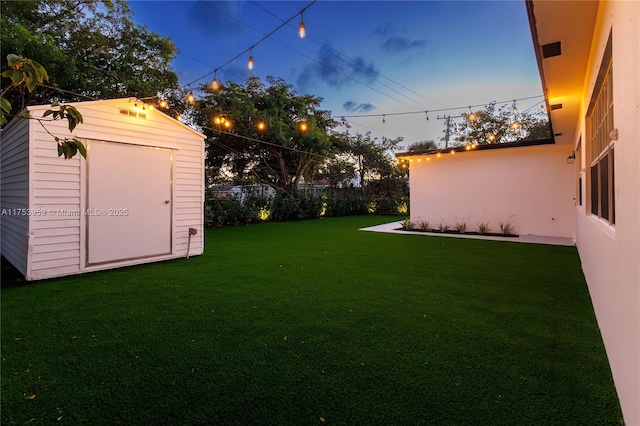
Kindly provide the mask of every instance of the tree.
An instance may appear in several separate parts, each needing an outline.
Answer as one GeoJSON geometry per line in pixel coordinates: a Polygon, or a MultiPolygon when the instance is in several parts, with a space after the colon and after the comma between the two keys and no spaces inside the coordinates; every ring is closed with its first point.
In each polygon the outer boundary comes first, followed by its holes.
{"type": "Polygon", "coordinates": [[[376,182],[385,182],[387,188],[391,181],[406,177],[406,172],[398,168],[393,153],[399,146],[404,138],[391,139],[384,137],[381,139],[371,138],[370,131],[363,135],[358,133],[354,136],[349,136],[349,147],[348,152],[351,159],[355,165],[356,172],[360,180],[360,188],[364,188],[371,185],[376,182]]]}
{"type": "Polygon", "coordinates": [[[496,109],[496,103],[492,102],[483,109],[467,116],[462,122],[458,123],[454,129],[454,139],[457,145],[464,145],[468,143],[483,144],[493,144],[535,139],[550,137],[550,130],[547,117],[539,111],[518,113],[515,109],[505,105],[496,109]]]}
{"type": "Polygon", "coordinates": [[[432,140],[427,140],[423,141],[415,142],[409,145],[406,150],[409,151],[426,151],[433,150],[437,149],[437,144],[432,140]]]}
{"type": "Polygon", "coordinates": [[[321,99],[308,94],[300,95],[281,79],[267,78],[268,85],[263,84],[258,77],[250,77],[244,85],[231,83],[216,91],[206,86],[201,87],[206,94],[195,106],[194,120],[207,136],[207,164],[214,176],[227,172],[241,179],[251,179],[268,185],[280,192],[287,194],[292,193],[302,179],[311,183],[327,158],[331,156],[338,148],[340,138],[330,130],[337,126],[329,111],[320,109],[321,99]]]}
{"type": "MultiPolygon", "coordinates": [[[[64,100],[69,101],[86,100],[87,96],[93,98],[107,98],[133,96],[140,98],[155,96],[160,92],[178,87],[178,80],[170,65],[176,53],[176,48],[169,39],[151,32],[145,27],[131,23],[131,12],[125,0],[23,1],[12,1],[2,0],[0,4],[2,11],[0,19],[0,39],[3,49],[24,57],[35,58],[47,67],[51,88],[41,86],[36,90],[26,93],[7,91],[5,98],[13,104],[15,113],[28,105],[41,104],[64,100]],[[62,87],[64,91],[55,90],[62,87]]],[[[2,70],[9,65],[3,56],[2,70]]]]}

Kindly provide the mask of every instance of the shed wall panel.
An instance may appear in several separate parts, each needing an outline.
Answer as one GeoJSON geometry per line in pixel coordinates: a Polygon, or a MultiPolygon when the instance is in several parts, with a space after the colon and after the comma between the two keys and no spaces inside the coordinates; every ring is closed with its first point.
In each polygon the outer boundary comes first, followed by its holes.
{"type": "MultiPolygon", "coordinates": [[[[0,146],[0,209],[6,212],[15,209],[29,209],[29,133],[30,121],[17,119],[4,128],[2,134],[2,142],[0,146]]],[[[9,215],[4,214],[0,219],[0,253],[25,276],[27,271],[27,265],[29,217],[27,214],[9,215]]]]}

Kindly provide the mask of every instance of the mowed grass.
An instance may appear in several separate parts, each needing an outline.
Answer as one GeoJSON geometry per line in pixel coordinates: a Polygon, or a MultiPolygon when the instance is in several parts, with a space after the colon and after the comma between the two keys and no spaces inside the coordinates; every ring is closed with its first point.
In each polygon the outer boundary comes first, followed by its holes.
{"type": "Polygon", "coordinates": [[[392,217],[351,217],[289,223],[275,223],[207,231],[205,255],[180,260],[12,286],[2,288],[2,424],[199,424],[269,424],[278,425],[333,424],[436,424],[441,425],[620,424],[622,418],[601,338],[575,248],[357,231],[361,227],[397,220],[392,217]]]}

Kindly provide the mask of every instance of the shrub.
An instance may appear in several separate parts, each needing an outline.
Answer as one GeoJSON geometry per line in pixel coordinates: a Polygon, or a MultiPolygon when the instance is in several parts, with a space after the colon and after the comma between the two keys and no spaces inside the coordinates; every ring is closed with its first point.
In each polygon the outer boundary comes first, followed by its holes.
{"type": "Polygon", "coordinates": [[[488,222],[479,222],[481,223],[477,223],[477,227],[476,228],[478,233],[481,234],[486,234],[490,232],[491,230],[488,222]]]}
{"type": "Polygon", "coordinates": [[[355,194],[348,194],[343,198],[330,198],[326,200],[326,209],[325,216],[332,217],[368,214],[367,201],[363,196],[355,194]]]}
{"type": "Polygon", "coordinates": [[[441,232],[447,232],[450,228],[448,224],[442,221],[441,221],[438,226],[438,230],[441,232]]]}
{"type": "Polygon", "coordinates": [[[315,197],[310,193],[303,191],[298,191],[288,194],[279,193],[274,197],[272,206],[271,215],[272,219],[276,221],[298,220],[319,218],[323,209],[323,200],[319,197],[315,197]]]}
{"type": "Polygon", "coordinates": [[[248,212],[239,199],[232,197],[231,198],[215,199],[208,200],[205,204],[205,225],[209,228],[230,226],[234,226],[248,223],[249,219],[248,212]]]}
{"type": "Polygon", "coordinates": [[[405,219],[401,224],[401,228],[404,230],[412,230],[414,229],[414,225],[412,221],[409,219],[405,219]]]}
{"type": "Polygon", "coordinates": [[[382,215],[405,215],[409,214],[408,205],[408,201],[407,197],[395,196],[388,196],[384,197],[379,197],[371,200],[375,205],[375,214],[382,215]]]}
{"type": "Polygon", "coordinates": [[[430,222],[427,220],[421,220],[417,222],[419,227],[422,231],[430,231],[430,222]]]}
{"type": "Polygon", "coordinates": [[[460,220],[456,220],[454,227],[459,233],[463,234],[466,232],[466,228],[467,228],[466,222],[460,220]]]}
{"type": "Polygon", "coordinates": [[[514,230],[513,226],[510,221],[506,221],[508,222],[499,222],[500,230],[503,235],[512,235],[514,234],[514,230]]]}

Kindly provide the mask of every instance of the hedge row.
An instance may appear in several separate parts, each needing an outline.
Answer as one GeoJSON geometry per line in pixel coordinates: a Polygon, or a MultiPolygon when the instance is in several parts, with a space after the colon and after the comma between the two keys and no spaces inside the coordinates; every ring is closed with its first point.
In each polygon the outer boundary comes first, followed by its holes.
{"type": "Polygon", "coordinates": [[[390,215],[408,215],[408,197],[392,196],[370,198],[360,195],[350,194],[340,198],[329,198],[325,195],[318,197],[314,196],[307,192],[299,192],[292,194],[278,194],[274,197],[253,195],[243,197],[215,198],[207,200],[205,206],[205,225],[209,228],[243,225],[265,221],[286,221],[310,219],[316,219],[322,217],[332,217],[369,214],[390,215]]]}

